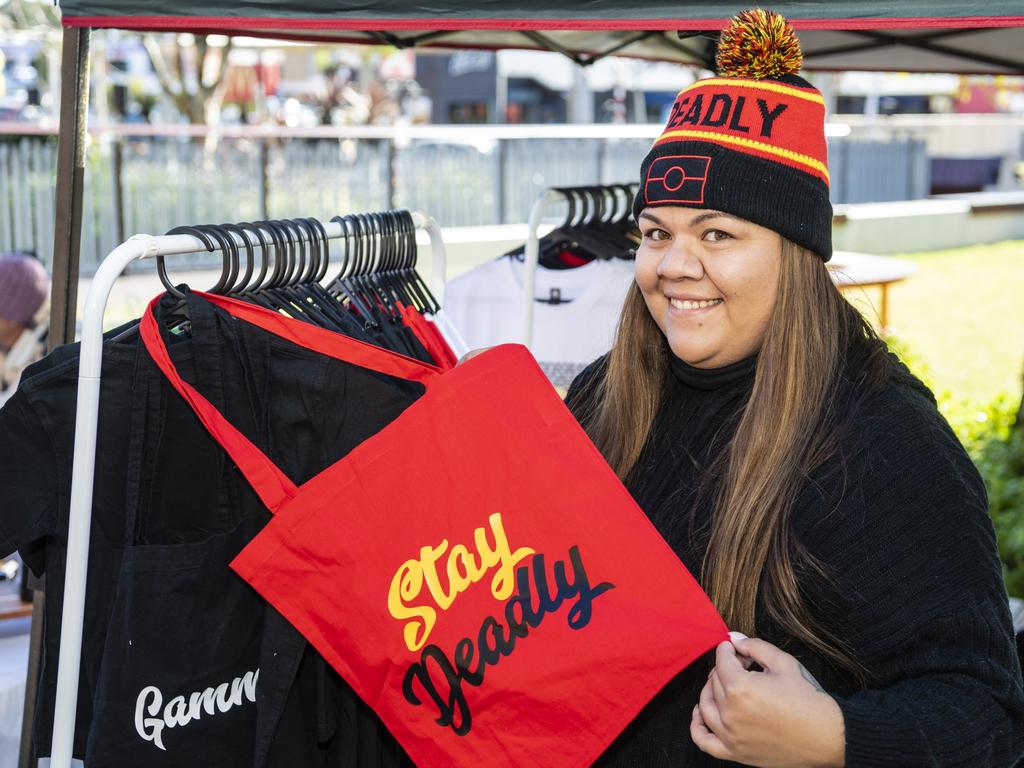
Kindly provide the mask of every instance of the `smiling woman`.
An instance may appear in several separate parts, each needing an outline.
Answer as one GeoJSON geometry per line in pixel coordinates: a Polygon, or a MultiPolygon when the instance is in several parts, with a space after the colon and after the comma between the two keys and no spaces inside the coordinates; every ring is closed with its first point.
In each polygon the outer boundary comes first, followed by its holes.
{"type": "Polygon", "coordinates": [[[680,93],[662,135],[645,158],[633,210],[642,233],[633,284],[624,304],[613,349],[575,380],[566,400],[594,442],[679,558],[698,578],[731,629],[743,633],[674,679],[603,756],[600,766],[706,766],[728,761],[770,766],[1011,766],[1024,749],[1024,692],[983,484],[970,460],[935,407],[934,397],[886,348],[863,317],[839,294],[825,266],[832,253],[823,101],[812,85],[794,74],[800,64],[795,37],[781,16],[753,10],[736,19],[719,41],[721,77],[699,81],[680,93]]]}
{"type": "Polygon", "coordinates": [[[720,367],[747,358],[760,347],[776,299],[781,261],[781,240],[778,233],[723,212],[667,206],[642,212],[639,218],[642,240],[636,259],[636,280],[649,312],[677,357],[698,368],[720,367]]]}

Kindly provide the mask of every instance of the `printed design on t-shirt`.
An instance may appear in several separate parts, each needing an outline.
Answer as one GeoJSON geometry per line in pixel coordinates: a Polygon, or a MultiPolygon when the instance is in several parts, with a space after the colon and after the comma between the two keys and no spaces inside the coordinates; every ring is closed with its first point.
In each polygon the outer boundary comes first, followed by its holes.
{"type": "Polygon", "coordinates": [[[161,750],[166,750],[163,740],[164,730],[186,725],[207,715],[225,713],[235,707],[243,705],[245,701],[254,702],[259,672],[258,668],[227,682],[189,694],[187,698],[183,695],[175,696],[163,706],[164,696],[158,687],[150,685],[142,689],[137,698],[135,712],[135,729],[143,740],[151,742],[161,750]]]}
{"type": "Polygon", "coordinates": [[[475,553],[461,543],[449,549],[448,539],[421,548],[419,557],[405,561],[394,574],[388,594],[388,610],[393,617],[404,622],[403,635],[407,649],[420,652],[420,658],[409,666],[403,680],[403,697],[415,707],[424,703],[417,689],[425,693],[439,710],[435,722],[461,736],[469,734],[473,717],[462,685],[483,686],[486,669],[513,653],[517,639],[524,639],[564,602],[575,599],[567,614],[568,625],[575,630],[584,629],[591,620],[593,599],[615,586],[606,581],[591,587],[578,546],[569,547],[569,572],[565,560],[556,561],[551,568],[552,589],[544,555],[527,546],[512,550],[499,512],[489,515],[490,541],[485,526],[474,530],[475,553]],[[477,632],[475,645],[472,635],[458,640],[450,657],[439,645],[426,643],[438,620],[438,611],[448,611],[459,595],[484,578],[494,568],[490,594],[505,605],[504,621],[487,614],[477,632]],[[437,564],[447,552],[444,570],[448,585],[445,589],[437,564]]]}
{"type": "Polygon", "coordinates": [[[710,156],[673,155],[656,158],[650,165],[645,185],[645,200],[649,203],[676,203],[699,204],[704,203],[704,192],[711,160],[710,156]]]}

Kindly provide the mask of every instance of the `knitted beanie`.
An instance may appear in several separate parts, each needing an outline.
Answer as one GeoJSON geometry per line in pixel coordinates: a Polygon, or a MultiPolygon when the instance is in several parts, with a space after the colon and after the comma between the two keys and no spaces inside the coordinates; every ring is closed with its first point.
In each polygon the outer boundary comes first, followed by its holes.
{"type": "Polygon", "coordinates": [[[665,128],[642,163],[640,187],[632,205],[635,218],[645,207],[669,205],[720,210],[770,229],[828,261],[832,255],[831,233],[832,217],[824,124],[824,98],[810,83],[794,74],[802,64],[802,54],[794,30],[781,15],[758,8],[740,13],[720,35],[717,57],[719,76],[696,81],[678,94],[665,128]]]}
{"type": "Polygon", "coordinates": [[[0,257],[0,317],[27,326],[32,326],[34,317],[48,297],[50,289],[50,282],[45,268],[35,257],[20,253],[2,253],[0,257]]]}

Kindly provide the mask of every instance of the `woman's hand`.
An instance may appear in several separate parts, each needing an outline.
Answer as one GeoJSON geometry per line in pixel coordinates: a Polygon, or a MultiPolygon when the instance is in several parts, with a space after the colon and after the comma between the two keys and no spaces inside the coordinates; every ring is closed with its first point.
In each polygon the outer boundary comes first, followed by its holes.
{"type": "Polygon", "coordinates": [[[464,355],[458,360],[457,365],[461,364],[466,362],[472,358],[486,351],[492,347],[484,347],[471,350],[464,355]]]}
{"type": "Polygon", "coordinates": [[[798,766],[843,766],[845,744],[843,715],[838,705],[796,658],[767,642],[732,633],[733,641],[720,643],[716,652],[716,663],[694,709],[690,729],[694,743],[704,752],[716,758],[769,768],[788,768],[798,766]],[[755,661],[763,671],[749,671],[755,661]]]}

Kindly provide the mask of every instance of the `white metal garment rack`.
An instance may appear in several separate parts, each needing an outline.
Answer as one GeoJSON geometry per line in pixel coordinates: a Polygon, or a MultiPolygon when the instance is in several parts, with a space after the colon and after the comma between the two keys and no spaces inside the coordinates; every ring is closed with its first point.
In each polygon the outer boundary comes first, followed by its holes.
{"type": "Polygon", "coordinates": [[[539,258],[539,231],[545,209],[549,204],[569,198],[564,192],[555,188],[547,188],[535,201],[530,212],[528,222],[528,237],[524,248],[525,270],[525,284],[522,343],[532,350],[536,280],[539,258]]]}
{"type": "Polygon", "coordinates": [[[550,203],[567,198],[563,193],[555,189],[549,188],[538,197],[531,209],[528,221],[528,237],[524,248],[525,266],[524,313],[522,343],[532,350],[536,276],[539,260],[539,239],[538,232],[542,219],[545,207],[550,203]]]}
{"type": "MultiPolygon", "coordinates": [[[[155,236],[140,234],[132,237],[111,252],[97,270],[86,299],[81,344],[64,594],[52,743],[50,761],[51,768],[71,768],[80,666],[90,531],[103,347],[102,322],[110,290],[127,265],[138,259],[207,251],[202,242],[192,235],[155,236]]],[[[431,286],[437,299],[443,301],[446,270],[446,251],[439,226],[429,215],[412,213],[414,225],[428,233],[431,246],[431,286]]],[[[460,358],[467,350],[460,337],[448,335],[453,330],[442,314],[437,320],[454,351],[460,358]]],[[[324,225],[328,239],[342,238],[342,223],[332,222],[324,225]]],[[[238,246],[246,243],[239,234],[230,233],[238,246]]]]}

